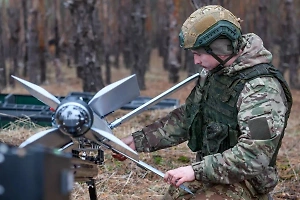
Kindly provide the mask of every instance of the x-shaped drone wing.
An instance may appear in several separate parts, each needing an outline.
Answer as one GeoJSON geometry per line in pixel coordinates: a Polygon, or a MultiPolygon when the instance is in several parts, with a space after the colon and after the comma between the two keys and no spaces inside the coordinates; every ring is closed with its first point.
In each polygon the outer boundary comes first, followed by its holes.
{"type": "MultiPolygon", "coordinates": [[[[138,153],[124,143],[112,133],[112,129],[147,109],[151,106],[160,101],[168,95],[176,91],[189,82],[199,77],[199,74],[195,74],[182,82],[176,85],[150,101],[141,106],[124,116],[109,124],[104,118],[109,114],[120,108],[140,95],[139,89],[136,76],[132,75],[126,78],[120,80],[105,87],[95,94],[91,100],[87,103],[80,98],[71,96],[67,97],[61,101],[56,97],[41,87],[20,78],[11,76],[25,87],[31,95],[35,97],[47,105],[55,110],[53,117],[55,122],[53,127],[47,130],[39,132],[30,137],[18,147],[25,148],[35,144],[40,144],[50,148],[55,148],[64,151],[71,149],[74,145],[78,144],[78,139],[84,139],[95,143],[122,155],[137,163],[138,165],[151,171],[164,178],[164,173],[139,160],[138,153]]],[[[183,184],[179,187],[190,193],[193,193],[186,187],[183,184]]]]}

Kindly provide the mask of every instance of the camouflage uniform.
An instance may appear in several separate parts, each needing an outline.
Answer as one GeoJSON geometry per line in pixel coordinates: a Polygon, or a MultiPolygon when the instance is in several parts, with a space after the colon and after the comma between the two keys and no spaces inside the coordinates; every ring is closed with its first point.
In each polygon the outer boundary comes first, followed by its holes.
{"type": "MultiPolygon", "coordinates": [[[[181,142],[189,141],[189,143],[202,144],[202,149],[191,149],[197,152],[196,162],[191,164],[195,174],[196,180],[192,182],[186,183],[195,194],[195,197],[187,194],[183,191],[171,186],[164,199],[268,199],[268,193],[276,186],[278,179],[278,175],[275,166],[269,165],[274,155],[276,160],[277,151],[280,145],[280,138],[284,133],[292,101],[290,93],[283,89],[283,84],[274,77],[264,76],[255,78],[245,83],[235,103],[236,114],[232,119],[236,120],[237,128],[236,126],[237,137],[234,145],[230,145],[227,149],[203,153],[203,148],[208,140],[204,136],[203,129],[207,129],[207,125],[198,125],[200,128],[196,134],[197,140],[190,133],[190,128],[187,124],[189,116],[189,111],[198,110],[192,118],[196,119],[201,117],[205,119],[206,113],[201,112],[199,102],[203,102],[203,94],[209,94],[202,90],[201,82],[208,83],[215,72],[209,72],[207,78],[203,77],[194,88],[190,96],[186,99],[186,104],[176,109],[163,118],[146,127],[139,131],[132,134],[134,139],[137,152],[150,152],[180,144],[181,142]],[[254,119],[264,117],[267,122],[267,127],[270,137],[266,139],[256,139],[252,137],[249,127],[249,122],[254,119]]],[[[251,68],[261,63],[271,63],[272,59],[272,54],[264,48],[262,40],[256,35],[251,33],[242,36],[242,46],[243,52],[232,65],[224,68],[218,72],[220,77],[229,77],[235,74],[251,68]]],[[[233,131],[226,137],[231,138],[233,131]]]]}

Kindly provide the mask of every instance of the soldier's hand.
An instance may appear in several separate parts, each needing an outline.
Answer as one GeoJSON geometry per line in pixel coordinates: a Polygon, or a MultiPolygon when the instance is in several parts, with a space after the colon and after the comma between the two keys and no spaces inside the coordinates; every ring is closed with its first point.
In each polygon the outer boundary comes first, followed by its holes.
{"type": "Polygon", "coordinates": [[[130,135],[126,137],[122,139],[121,139],[124,143],[134,150],[136,150],[134,140],[132,135],[130,135]]]}
{"type": "MultiPolygon", "coordinates": [[[[129,135],[131,136],[124,137],[126,138],[121,139],[124,143],[134,150],[135,150],[135,146],[133,138],[133,136],[129,135]]],[[[126,157],[116,152],[113,152],[112,157],[120,161],[123,161],[127,159],[126,157]]]]}
{"type": "Polygon", "coordinates": [[[120,161],[123,161],[127,159],[127,157],[117,152],[113,151],[112,157],[120,161]]]}
{"type": "Polygon", "coordinates": [[[188,166],[184,167],[180,167],[176,169],[170,170],[166,172],[164,177],[164,181],[177,187],[179,187],[182,183],[187,182],[194,181],[195,179],[195,174],[193,169],[192,166],[188,166]]]}

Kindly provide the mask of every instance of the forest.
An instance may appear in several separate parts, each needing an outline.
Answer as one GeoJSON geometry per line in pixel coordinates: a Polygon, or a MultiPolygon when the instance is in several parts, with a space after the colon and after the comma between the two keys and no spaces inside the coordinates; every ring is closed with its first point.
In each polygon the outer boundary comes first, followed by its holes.
{"type": "Polygon", "coordinates": [[[157,49],[163,60],[164,69],[169,71],[169,81],[173,83],[178,82],[178,71],[187,71],[189,75],[194,73],[196,69],[192,61],[190,52],[181,50],[178,43],[178,33],[183,22],[194,9],[205,4],[220,4],[232,11],[235,15],[242,19],[242,33],[254,32],[262,38],[265,46],[273,52],[277,66],[282,72],[290,71],[289,81],[292,88],[299,88],[298,72],[299,40],[299,8],[300,1],[284,0],[241,1],[235,0],[200,0],[196,1],[172,0],[147,0],[143,1],[135,0],[110,1],[106,0],[65,0],[2,0],[0,18],[1,22],[0,33],[1,40],[0,49],[0,71],[1,75],[0,92],[6,87],[14,87],[14,82],[10,75],[20,75],[37,84],[45,83],[48,79],[48,68],[52,69],[58,82],[62,81],[61,69],[63,65],[76,68],[78,78],[82,79],[82,90],[88,92],[95,92],[111,82],[111,67],[117,68],[123,65],[137,75],[140,88],[145,89],[145,75],[149,69],[150,53],[153,49],[157,49]]]}
{"type": "MultiPolygon", "coordinates": [[[[300,124],[299,118],[300,104],[299,56],[300,52],[300,1],[292,0],[174,0],[0,0],[0,93],[28,94],[10,75],[20,77],[46,89],[55,95],[63,96],[70,92],[78,91],[82,92],[95,93],[106,86],[131,74],[136,74],[141,94],[145,96],[155,97],[175,84],[194,74],[199,70],[193,61],[193,54],[180,48],[178,37],[181,27],[186,18],[196,9],[202,6],[212,4],[222,5],[242,20],[242,33],[255,33],[263,39],[265,47],[273,53],[273,65],[283,73],[292,91],[294,102],[285,138],[278,156],[278,170],[280,174],[280,182],[272,193],[274,199],[300,199],[300,158],[299,154],[300,124]]],[[[99,173],[96,179],[97,194],[99,199],[160,199],[169,186],[158,176],[145,171],[129,161],[119,162],[108,153],[105,156],[105,164],[99,167],[99,173]]],[[[163,171],[184,165],[192,161],[194,157],[184,143],[177,147],[159,151],[153,154],[141,154],[141,159],[163,171]]],[[[31,125],[30,129],[13,124],[9,127],[0,130],[0,141],[17,146],[27,138],[37,132],[46,129],[28,121],[31,125]]],[[[170,109],[146,112],[116,129],[114,133],[121,138],[167,114],[170,109]]],[[[79,183],[75,183],[70,199],[89,199],[86,185],[79,183]]],[[[183,103],[193,86],[188,85],[186,89],[182,90],[171,96],[183,103]]],[[[119,111],[112,114],[108,119],[119,118],[128,111],[119,111]]]]}

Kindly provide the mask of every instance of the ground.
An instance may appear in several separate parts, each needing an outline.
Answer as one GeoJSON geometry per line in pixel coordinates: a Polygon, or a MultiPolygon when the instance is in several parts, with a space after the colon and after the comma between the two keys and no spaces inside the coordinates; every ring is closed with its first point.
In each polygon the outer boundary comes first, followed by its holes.
{"type": "MultiPolygon", "coordinates": [[[[111,151],[105,152],[105,163],[99,167],[99,173],[96,179],[96,183],[98,199],[159,199],[168,188],[168,184],[164,183],[162,179],[151,172],[141,169],[134,163],[128,160],[122,162],[115,160],[111,155],[111,151]]],[[[279,155],[277,164],[280,176],[280,181],[278,185],[272,193],[275,199],[300,199],[300,157],[299,153],[300,147],[299,143],[300,137],[300,123],[299,119],[300,105],[300,91],[292,90],[294,101],[291,115],[279,155]]],[[[140,159],[145,162],[164,172],[170,169],[187,165],[194,160],[194,154],[189,151],[185,142],[179,146],[149,154],[147,153],[140,155],[140,159]]],[[[151,60],[150,69],[146,75],[146,90],[141,92],[142,96],[154,97],[175,85],[168,82],[168,73],[162,69],[160,58],[154,55],[151,60]]],[[[64,82],[58,84],[50,68],[48,81],[49,80],[47,84],[41,86],[56,96],[63,96],[73,91],[81,91],[81,81],[75,78],[75,72],[74,68],[66,68],[63,71],[64,82]]],[[[164,110],[148,111],[143,113],[120,126],[115,129],[114,133],[121,138],[131,133],[152,122],[170,111],[170,109],[164,110]]],[[[33,127],[29,130],[20,127],[2,130],[0,140],[12,144],[17,145],[42,128],[31,126],[33,127]]],[[[88,190],[85,184],[76,182],[70,199],[75,200],[89,200],[88,190]]],[[[194,84],[190,84],[168,98],[178,98],[182,104],[194,84]]],[[[129,71],[122,67],[118,69],[113,68],[112,76],[112,80],[115,81],[130,75],[129,71]]],[[[25,90],[19,86],[16,88],[7,88],[4,93],[27,94],[25,90]]],[[[127,113],[127,111],[118,110],[106,119],[110,122],[127,113]]],[[[184,80],[187,76],[185,72],[180,72],[180,80],[184,80]]]]}

